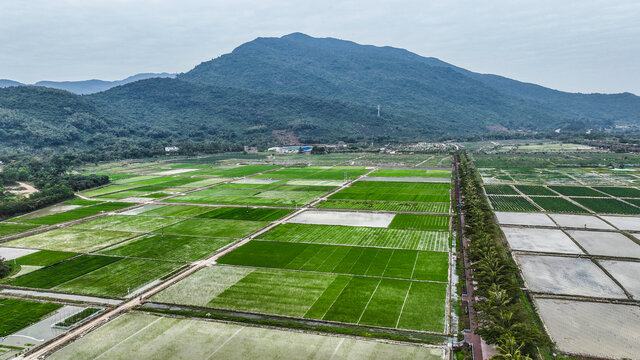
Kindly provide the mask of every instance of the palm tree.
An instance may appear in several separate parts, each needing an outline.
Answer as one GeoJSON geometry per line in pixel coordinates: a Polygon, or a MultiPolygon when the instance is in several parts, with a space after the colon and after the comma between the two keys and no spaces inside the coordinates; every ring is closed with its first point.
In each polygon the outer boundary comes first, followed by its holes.
{"type": "Polygon", "coordinates": [[[515,338],[512,336],[506,336],[501,339],[500,344],[495,347],[500,353],[494,356],[490,359],[513,360],[532,360],[529,356],[521,353],[521,349],[525,344],[517,344],[515,338]]]}

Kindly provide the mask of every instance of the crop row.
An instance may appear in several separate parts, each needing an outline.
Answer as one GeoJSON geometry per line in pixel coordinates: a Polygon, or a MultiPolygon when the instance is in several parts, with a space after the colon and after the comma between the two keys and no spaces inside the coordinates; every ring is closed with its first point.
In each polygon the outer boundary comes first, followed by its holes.
{"type": "Polygon", "coordinates": [[[444,231],[428,231],[362,227],[315,225],[288,223],[279,225],[271,230],[259,236],[260,239],[277,241],[332,244],[380,247],[429,251],[448,251],[449,233],[444,231]]]}

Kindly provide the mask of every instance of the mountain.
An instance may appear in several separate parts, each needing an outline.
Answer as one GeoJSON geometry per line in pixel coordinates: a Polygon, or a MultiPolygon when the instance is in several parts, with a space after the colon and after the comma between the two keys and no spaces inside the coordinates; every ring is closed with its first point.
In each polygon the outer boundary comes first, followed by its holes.
{"type": "Polygon", "coordinates": [[[19,86],[0,89],[0,147],[5,149],[94,148],[118,148],[123,142],[165,144],[210,141],[227,144],[268,145],[276,144],[373,141],[380,142],[437,140],[476,134],[521,130],[542,131],[560,128],[576,129],[640,123],[640,98],[632,94],[577,94],[562,92],[493,75],[475,73],[433,58],[423,57],[403,49],[369,46],[331,38],[321,39],[295,33],[278,38],[260,38],[242,45],[229,54],[202,63],[191,70],[174,78],[162,78],[156,74],[141,74],[116,82],[81,82],[43,83],[81,93],[89,93],[108,83],[109,89],[88,95],[79,95],[66,91],[39,86],[19,86]],[[377,115],[377,105],[381,105],[381,116],[377,115]]]}
{"type": "Polygon", "coordinates": [[[188,141],[220,141],[236,144],[250,144],[264,146],[280,143],[283,136],[290,142],[311,143],[341,140],[351,142],[374,139],[380,141],[414,138],[416,133],[425,136],[446,134],[446,129],[433,126],[429,133],[413,130],[420,125],[416,120],[377,117],[375,108],[303,96],[275,94],[197,84],[169,78],[152,78],[131,83],[92,95],[77,95],[66,91],[36,86],[25,86],[0,89],[0,144],[5,148],[39,149],[63,147],[68,148],[87,148],[116,146],[123,141],[151,141],[164,144],[188,141]]]}
{"type": "Polygon", "coordinates": [[[0,79],[0,88],[2,88],[14,86],[23,86],[24,84],[12,80],[4,79],[0,79]]]}
{"type": "Polygon", "coordinates": [[[91,94],[107,90],[114,87],[141,80],[152,78],[171,78],[175,77],[175,74],[163,73],[141,73],[126,78],[126,79],[114,81],[107,81],[94,79],[81,81],[39,81],[33,85],[65,90],[78,94],[91,94]]]}
{"type": "Polygon", "coordinates": [[[278,38],[259,38],[238,47],[231,53],[200,64],[187,73],[179,75],[180,79],[201,83],[254,89],[282,93],[300,94],[347,101],[370,105],[381,104],[383,109],[394,111],[413,111],[418,116],[430,114],[447,121],[457,118],[465,122],[481,120],[480,126],[503,126],[510,129],[547,129],[581,121],[594,125],[611,125],[613,121],[640,122],[640,97],[630,94],[578,94],[562,92],[493,75],[474,73],[434,58],[422,57],[403,49],[359,45],[353,42],[329,38],[314,38],[298,32],[278,38]]]}

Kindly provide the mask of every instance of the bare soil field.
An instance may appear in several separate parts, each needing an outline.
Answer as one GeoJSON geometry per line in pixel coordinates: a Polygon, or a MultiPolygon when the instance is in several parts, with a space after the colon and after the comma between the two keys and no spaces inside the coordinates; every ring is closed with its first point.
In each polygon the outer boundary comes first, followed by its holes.
{"type": "Polygon", "coordinates": [[[551,229],[517,228],[501,227],[504,233],[510,246],[514,250],[544,252],[575,254],[583,254],[582,250],[561,230],[551,229]]]}
{"type": "Polygon", "coordinates": [[[627,257],[640,258],[640,246],[626,236],[620,233],[610,232],[602,232],[571,230],[566,232],[585,249],[589,254],[594,255],[621,257],[627,257]]]}
{"type": "Polygon", "coordinates": [[[636,231],[640,231],[640,217],[622,216],[603,216],[603,219],[609,222],[619,229],[622,230],[636,231]]]}
{"type": "Polygon", "coordinates": [[[494,212],[498,220],[499,224],[506,225],[515,225],[538,226],[543,226],[556,227],[552,220],[546,215],[541,213],[531,213],[509,212],[494,212]]]}
{"type": "Polygon", "coordinates": [[[520,266],[526,285],[531,291],[543,293],[571,295],[605,298],[627,299],[623,290],[589,259],[548,256],[515,255],[516,261],[520,266]]]}
{"type": "Polygon", "coordinates": [[[640,300],[640,262],[619,261],[607,260],[599,261],[605,269],[629,292],[634,299],[640,300]]]}
{"type": "Polygon", "coordinates": [[[638,340],[638,324],[640,324],[640,307],[632,305],[625,305],[605,303],[537,298],[536,302],[540,315],[552,339],[557,345],[560,351],[573,354],[594,357],[635,359],[640,353],[640,344],[638,340]]]}
{"type": "Polygon", "coordinates": [[[614,230],[614,228],[610,225],[595,216],[585,215],[559,214],[548,214],[560,227],[575,228],[591,229],[608,230],[614,230]]]}
{"type": "Polygon", "coordinates": [[[322,211],[306,211],[288,220],[291,223],[327,225],[334,225],[355,226],[376,227],[387,228],[396,214],[361,212],[322,211]]]}
{"type": "Polygon", "coordinates": [[[38,251],[40,250],[28,249],[14,248],[4,247],[0,247],[0,258],[2,258],[5,260],[12,260],[38,251]]]}

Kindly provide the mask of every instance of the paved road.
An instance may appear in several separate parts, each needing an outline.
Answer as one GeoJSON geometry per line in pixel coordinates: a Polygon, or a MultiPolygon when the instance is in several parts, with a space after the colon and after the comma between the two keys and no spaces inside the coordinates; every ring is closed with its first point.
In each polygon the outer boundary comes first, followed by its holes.
{"type": "Polygon", "coordinates": [[[252,240],[254,238],[285,222],[295,216],[307,210],[337,192],[349,186],[354,182],[376,170],[376,167],[355,179],[348,182],[308,204],[304,207],[256,232],[223,251],[213,255],[211,257],[195,263],[186,269],[154,287],[149,289],[138,297],[130,300],[72,330],[28,355],[19,357],[18,359],[38,359],[51,352],[96,328],[107,322],[112,318],[130,310],[144,303],[146,299],[205,267],[213,265],[221,257],[252,240]]]}

